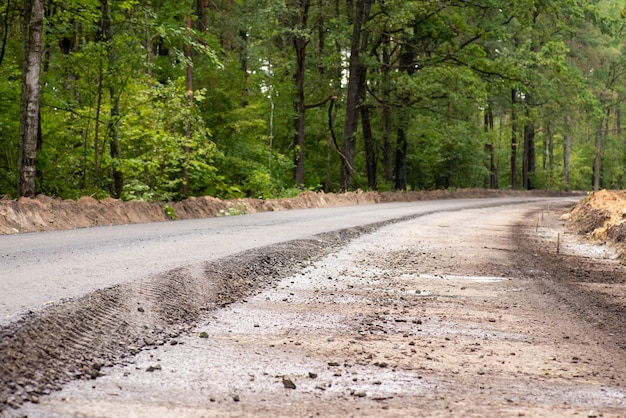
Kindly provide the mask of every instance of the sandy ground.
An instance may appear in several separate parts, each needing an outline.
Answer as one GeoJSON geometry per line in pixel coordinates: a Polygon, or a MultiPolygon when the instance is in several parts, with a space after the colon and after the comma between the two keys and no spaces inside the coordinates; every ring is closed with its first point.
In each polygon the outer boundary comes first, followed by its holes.
{"type": "Polygon", "coordinates": [[[432,215],[384,227],[376,232],[358,237],[345,247],[322,258],[305,262],[298,271],[225,307],[206,312],[193,324],[157,343],[146,344],[119,365],[99,368],[94,381],[85,376],[46,396],[36,396],[19,409],[4,410],[8,416],[57,417],[334,416],[440,416],[617,417],[626,415],[626,334],[621,323],[626,306],[626,284],[617,253],[608,246],[591,246],[568,232],[560,218],[569,208],[512,206],[432,215]]]}

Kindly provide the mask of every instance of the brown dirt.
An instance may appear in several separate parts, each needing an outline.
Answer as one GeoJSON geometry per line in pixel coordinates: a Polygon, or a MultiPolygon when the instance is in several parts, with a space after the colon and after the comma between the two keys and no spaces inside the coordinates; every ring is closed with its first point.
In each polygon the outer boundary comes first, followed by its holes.
{"type": "MultiPolygon", "coordinates": [[[[56,199],[41,195],[33,199],[23,198],[16,200],[4,198],[0,200],[0,234],[71,229],[95,226],[167,221],[171,219],[164,209],[166,204],[132,201],[126,202],[110,198],[99,201],[90,197],[83,197],[76,201],[56,199]]],[[[534,191],[530,192],[480,189],[462,189],[458,190],[445,190],[406,192],[353,192],[338,194],[332,194],[305,192],[294,198],[268,200],[254,199],[244,199],[224,200],[211,197],[194,197],[178,202],[169,203],[166,205],[174,209],[176,219],[194,219],[235,214],[310,208],[393,202],[400,202],[469,197],[473,198],[505,196],[555,196],[555,192],[534,191]]]]}
{"type": "Polygon", "coordinates": [[[604,190],[590,194],[565,217],[571,229],[580,234],[584,235],[594,241],[599,242],[608,241],[620,247],[622,251],[626,248],[626,191],[611,191],[604,190]]]}
{"type": "MultiPolygon", "coordinates": [[[[40,398],[30,381],[14,384],[27,403],[18,412],[32,417],[107,416],[112,417],[289,416],[456,417],[521,416],[544,417],[622,417],[626,412],[625,326],[620,321],[626,311],[626,285],[621,266],[607,247],[601,257],[595,248],[564,232],[561,216],[568,208],[534,204],[534,210],[516,206],[438,213],[373,229],[353,230],[265,249],[196,271],[177,271],[144,288],[124,289],[126,308],[116,312],[135,329],[135,344],[127,350],[118,347],[119,358],[106,368],[86,357],[80,346],[65,361],[84,362],[74,381],[59,392],[40,398]],[[224,307],[192,296],[200,294],[221,295],[224,307]],[[229,271],[235,271],[233,287],[221,288],[220,279],[229,271]],[[251,288],[258,271],[262,287],[251,288]],[[309,249],[300,257],[300,247],[309,249]]],[[[93,332],[84,326],[68,340],[91,340],[93,332]]],[[[38,327],[39,340],[48,341],[45,327],[38,327]]],[[[33,366],[46,368],[44,361],[33,366]]]]}
{"type": "MultiPolygon", "coordinates": [[[[616,260],[577,250],[579,243],[563,230],[562,209],[526,213],[512,230],[496,233],[488,228],[471,239],[471,217],[455,225],[443,225],[432,229],[433,237],[447,237],[446,245],[428,246],[428,236],[420,235],[418,244],[401,240],[399,248],[376,248],[375,242],[359,250],[357,263],[333,274],[334,281],[310,291],[307,301],[298,300],[292,275],[365,233],[372,232],[390,223],[371,225],[248,252],[193,270],[174,270],[146,282],[114,287],[31,315],[0,329],[0,413],[9,416],[24,402],[34,405],[72,380],[94,380],[116,365],[132,364],[145,353],[188,338],[191,346],[198,321],[215,312],[205,327],[228,320],[235,326],[251,325],[241,319],[241,305],[268,313],[287,300],[277,312],[318,312],[327,314],[338,306],[348,307],[340,313],[351,326],[332,331],[329,338],[306,334],[293,339],[294,323],[286,325],[285,335],[269,335],[273,347],[289,346],[324,359],[335,359],[320,374],[322,382],[295,374],[299,389],[288,407],[280,403],[268,405],[251,396],[249,402],[226,403],[227,394],[204,412],[255,416],[261,404],[266,416],[315,414],[324,403],[334,403],[333,415],[392,416],[409,413],[420,416],[620,416],[626,411],[624,352],[626,348],[626,276],[616,260]],[[486,283],[466,281],[469,276],[517,278],[502,282],[486,283]],[[387,281],[380,287],[367,278],[382,272],[387,281]],[[320,393],[323,402],[303,403],[313,391],[320,393]],[[229,320],[229,307],[239,308],[229,320]],[[596,414],[588,409],[598,406],[603,412],[596,414]],[[433,276],[447,279],[434,284],[433,276]]],[[[111,202],[82,199],[92,211],[80,207],[38,217],[32,215],[44,207],[46,213],[64,202],[42,197],[24,202],[4,201],[1,208],[11,207],[15,216],[6,224],[25,228],[81,227],[63,219],[83,216],[87,223],[104,216],[111,202]]],[[[620,193],[603,192],[586,199],[566,216],[569,226],[589,225],[580,231],[588,234],[605,227],[608,240],[620,234],[610,233],[610,224],[619,225],[620,193]]],[[[148,221],[151,217],[139,217],[148,206],[156,218],[161,206],[116,203],[118,216],[129,206],[139,214],[116,218],[123,223],[148,221]]],[[[326,196],[307,195],[296,201],[288,200],[270,210],[331,204],[326,196]]],[[[186,216],[203,216],[221,207],[206,198],[179,211],[186,216]]],[[[235,336],[215,334],[210,340],[237,353],[243,349],[235,336]]],[[[371,197],[337,195],[339,204],[355,200],[368,204],[371,197]]],[[[268,385],[279,376],[255,376],[259,383],[268,385]]],[[[238,202],[218,202],[231,208],[238,202]]],[[[248,343],[257,338],[244,333],[248,343]]],[[[265,348],[268,357],[277,350],[265,348]]]]}

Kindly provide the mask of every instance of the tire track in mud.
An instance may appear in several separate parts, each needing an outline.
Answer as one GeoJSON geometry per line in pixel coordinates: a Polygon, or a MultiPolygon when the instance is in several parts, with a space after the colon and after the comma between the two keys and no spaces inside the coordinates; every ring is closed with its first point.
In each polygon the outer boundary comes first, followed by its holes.
{"type": "Polygon", "coordinates": [[[176,269],[140,282],[98,290],[79,299],[63,301],[37,313],[29,312],[17,321],[0,328],[0,414],[18,407],[25,402],[38,403],[40,397],[60,389],[63,384],[74,379],[95,379],[100,376],[102,368],[125,363],[126,358],[157,345],[176,344],[176,338],[187,331],[203,312],[226,306],[302,269],[306,264],[339,248],[360,235],[371,232],[385,225],[406,219],[402,218],[316,235],[309,239],[298,240],[247,251],[206,264],[176,269]]]}

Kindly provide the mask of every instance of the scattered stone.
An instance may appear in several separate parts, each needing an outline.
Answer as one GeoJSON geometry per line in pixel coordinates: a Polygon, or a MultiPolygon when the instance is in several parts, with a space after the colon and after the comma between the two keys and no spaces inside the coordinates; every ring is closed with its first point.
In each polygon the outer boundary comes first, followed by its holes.
{"type": "Polygon", "coordinates": [[[145,312],[145,309],[143,307],[139,307],[137,308],[138,312],[143,313],[145,312]]]}
{"type": "Polygon", "coordinates": [[[236,394],[232,396],[233,401],[235,402],[239,402],[240,400],[240,399],[239,395],[236,394]]]}
{"type": "Polygon", "coordinates": [[[316,379],[318,376],[318,374],[313,372],[309,372],[309,378],[314,379],[316,379]]]}
{"type": "Polygon", "coordinates": [[[294,382],[290,379],[289,378],[283,377],[282,383],[283,383],[284,388],[289,389],[296,389],[296,386],[294,382]]]}
{"type": "Polygon", "coordinates": [[[146,372],[153,372],[159,370],[159,371],[163,369],[162,368],[160,364],[156,364],[158,365],[150,366],[146,369],[146,372]]]}

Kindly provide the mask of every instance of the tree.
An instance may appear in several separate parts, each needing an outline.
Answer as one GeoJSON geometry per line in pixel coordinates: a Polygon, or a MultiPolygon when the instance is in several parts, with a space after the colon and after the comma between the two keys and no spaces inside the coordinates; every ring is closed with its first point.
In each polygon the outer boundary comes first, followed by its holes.
{"type": "Polygon", "coordinates": [[[43,40],[43,0],[25,0],[24,7],[25,13],[24,36],[23,40],[24,50],[23,76],[22,89],[18,167],[19,178],[18,185],[18,195],[28,197],[35,197],[35,191],[37,151],[40,140],[40,75],[43,40]]]}
{"type": "Polygon", "coordinates": [[[122,193],[124,184],[124,177],[117,162],[121,157],[121,149],[119,128],[120,114],[119,92],[116,84],[117,80],[112,79],[117,65],[117,51],[115,45],[114,35],[109,0],[101,0],[101,24],[102,36],[107,48],[108,52],[109,88],[109,93],[111,104],[108,130],[110,137],[110,155],[113,162],[112,170],[113,174],[113,182],[112,193],[114,197],[120,197],[122,193]]]}
{"type": "Polygon", "coordinates": [[[353,184],[354,174],[354,162],[356,142],[355,134],[358,126],[359,107],[361,106],[364,96],[362,90],[365,86],[366,68],[360,61],[360,52],[367,44],[368,32],[363,29],[369,18],[370,10],[374,0],[356,0],[352,24],[352,35],[350,51],[346,108],[346,112],[342,142],[342,163],[340,184],[343,190],[347,190],[351,188],[353,184]]]}
{"type": "Polygon", "coordinates": [[[296,112],[295,125],[295,131],[293,143],[294,151],[294,178],[296,187],[302,187],[304,184],[304,158],[305,136],[305,113],[306,109],[305,98],[305,76],[306,50],[309,40],[307,25],[309,14],[309,9],[311,4],[311,0],[292,0],[290,4],[292,16],[292,30],[291,39],[296,55],[296,69],[294,73],[294,80],[296,88],[296,97],[294,103],[296,112]]]}

